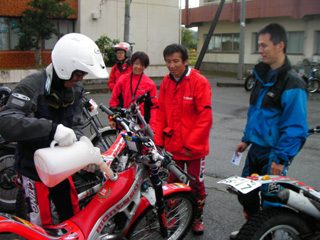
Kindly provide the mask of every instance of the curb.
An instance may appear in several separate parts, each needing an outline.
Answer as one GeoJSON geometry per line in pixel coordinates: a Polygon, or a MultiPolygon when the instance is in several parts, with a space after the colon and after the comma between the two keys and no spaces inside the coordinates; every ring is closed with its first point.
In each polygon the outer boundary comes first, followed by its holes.
{"type": "Polygon", "coordinates": [[[217,82],[216,86],[219,87],[244,87],[244,84],[240,83],[227,83],[217,82]]]}
{"type": "MultiPolygon", "coordinates": [[[[95,85],[88,85],[84,86],[85,91],[88,92],[93,93],[91,94],[98,93],[112,93],[111,91],[106,85],[104,86],[97,84],[95,85]]],[[[158,91],[160,88],[160,86],[157,86],[158,91]]]]}
{"type": "MultiPolygon", "coordinates": [[[[111,93],[111,91],[107,86],[107,84],[90,84],[84,86],[85,91],[92,93],[111,93]]],[[[218,87],[244,87],[244,84],[242,83],[223,82],[222,82],[217,82],[216,85],[218,87]]],[[[160,85],[157,85],[157,89],[159,90],[160,89],[160,85]]]]}

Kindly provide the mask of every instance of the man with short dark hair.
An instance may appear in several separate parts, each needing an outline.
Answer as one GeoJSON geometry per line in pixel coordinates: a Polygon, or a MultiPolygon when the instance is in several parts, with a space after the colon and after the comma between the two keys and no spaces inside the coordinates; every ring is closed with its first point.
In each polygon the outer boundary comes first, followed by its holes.
{"type": "MultiPolygon", "coordinates": [[[[163,55],[168,69],[170,73],[164,77],[160,87],[158,102],[158,109],[156,117],[156,130],[154,138],[156,145],[164,147],[165,150],[173,154],[173,158],[179,167],[183,169],[185,164],[189,174],[197,180],[195,182],[190,181],[191,190],[195,193],[198,201],[198,214],[192,229],[195,234],[202,234],[204,230],[204,224],[202,218],[203,209],[206,198],[206,194],[204,184],[204,176],[205,156],[209,154],[209,135],[212,123],[211,94],[211,87],[207,79],[196,70],[188,67],[188,56],[186,48],[182,45],[175,44],[171,44],[164,49],[163,55]]],[[[171,173],[168,182],[178,182],[178,179],[171,173]]]]}
{"type": "MultiPolygon", "coordinates": [[[[308,126],[306,119],[307,109],[307,99],[306,84],[292,67],[289,60],[286,55],[287,39],[287,33],[281,25],[273,23],[263,28],[259,33],[259,52],[261,55],[261,62],[255,66],[254,72],[257,79],[250,97],[250,104],[247,123],[241,143],[235,149],[236,154],[243,151],[251,144],[242,174],[242,177],[247,177],[254,173],[261,175],[269,174],[274,175],[285,175],[287,167],[291,164],[292,160],[299,151],[307,136],[308,126]]],[[[259,188],[257,190],[245,195],[239,194],[239,202],[243,205],[246,218],[250,217],[260,209],[259,194],[259,188]]],[[[268,194],[267,189],[261,189],[263,194],[268,194]]]]}

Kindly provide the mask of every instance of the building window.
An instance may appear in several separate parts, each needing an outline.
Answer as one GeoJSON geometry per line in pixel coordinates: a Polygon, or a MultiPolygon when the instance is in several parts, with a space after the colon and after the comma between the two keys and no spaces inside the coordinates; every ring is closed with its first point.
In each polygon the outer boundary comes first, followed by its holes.
{"type": "MultiPolygon", "coordinates": [[[[56,29],[58,29],[58,30],[61,35],[62,36],[69,33],[74,32],[73,20],[53,20],[53,24],[54,24],[56,29]]],[[[55,44],[58,40],[60,38],[54,34],[52,34],[51,39],[45,41],[43,49],[48,50],[54,49],[53,48],[55,44]]]]}
{"type": "MultiPolygon", "coordinates": [[[[240,40],[239,33],[232,33],[228,34],[216,34],[211,37],[207,51],[210,52],[238,52],[239,50],[239,44],[240,40]]],[[[205,37],[206,39],[206,34],[205,37]]]]}
{"type": "Polygon", "coordinates": [[[304,32],[288,32],[288,40],[287,53],[296,53],[300,54],[303,53],[304,45],[304,32]]]}
{"type": "Polygon", "coordinates": [[[0,17],[0,50],[14,50],[16,45],[18,44],[18,42],[20,30],[17,26],[20,21],[18,18],[8,18],[0,17]]]}
{"type": "MultiPolygon", "coordinates": [[[[287,44],[287,53],[298,54],[299,54],[303,53],[304,43],[304,32],[287,32],[288,43],[287,44]]],[[[253,52],[259,52],[259,46],[258,42],[259,38],[258,33],[253,33],[252,36],[252,41],[254,41],[253,48],[253,52]]]]}
{"type": "MultiPolygon", "coordinates": [[[[20,33],[20,29],[18,27],[20,20],[19,18],[10,18],[0,17],[0,50],[15,50],[15,47],[18,45],[20,33]]],[[[74,32],[74,24],[73,20],[53,20],[53,22],[60,33],[62,35],[64,35],[71,32],[74,32]]],[[[58,39],[58,35],[52,34],[51,39],[47,40],[45,40],[43,45],[43,50],[49,50],[53,49],[54,46],[58,39]]]]}
{"type": "Polygon", "coordinates": [[[315,49],[316,51],[315,50],[316,54],[318,54],[319,56],[320,52],[320,31],[317,31],[315,35],[316,38],[315,43],[315,49]]]}
{"type": "Polygon", "coordinates": [[[258,33],[252,33],[252,43],[253,41],[252,47],[253,45],[252,49],[252,53],[256,53],[259,52],[259,46],[258,42],[259,38],[258,37],[258,33]]]}

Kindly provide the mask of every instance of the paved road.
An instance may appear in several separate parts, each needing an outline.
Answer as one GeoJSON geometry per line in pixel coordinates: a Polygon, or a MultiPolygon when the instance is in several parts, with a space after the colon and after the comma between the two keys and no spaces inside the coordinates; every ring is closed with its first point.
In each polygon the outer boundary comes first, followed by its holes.
{"type": "MultiPolygon", "coordinates": [[[[246,123],[246,114],[248,106],[249,97],[249,93],[242,88],[236,87],[216,87],[217,80],[211,80],[213,91],[212,103],[214,123],[211,130],[210,139],[210,154],[206,159],[205,182],[208,195],[204,216],[205,224],[205,233],[201,236],[195,236],[191,233],[187,236],[187,240],[195,239],[202,240],[214,239],[219,240],[228,240],[230,232],[240,228],[244,222],[241,208],[237,200],[236,196],[225,191],[225,186],[217,183],[220,180],[235,175],[240,175],[244,160],[244,158],[238,167],[230,163],[233,155],[235,147],[241,138],[243,129],[246,123]]],[[[320,133],[310,137],[290,168],[288,176],[295,178],[317,189],[320,189],[319,172],[320,167],[319,154],[320,133]]],[[[320,100],[320,92],[308,97],[308,122],[310,127],[320,125],[320,110],[319,106],[320,100]]],[[[95,94],[90,96],[98,103],[103,103],[107,105],[111,95],[109,94],[95,94]]],[[[100,116],[106,124],[106,118],[104,118],[104,113],[100,113],[100,116]]],[[[17,239],[15,238],[1,238],[2,239],[17,239]]]]}

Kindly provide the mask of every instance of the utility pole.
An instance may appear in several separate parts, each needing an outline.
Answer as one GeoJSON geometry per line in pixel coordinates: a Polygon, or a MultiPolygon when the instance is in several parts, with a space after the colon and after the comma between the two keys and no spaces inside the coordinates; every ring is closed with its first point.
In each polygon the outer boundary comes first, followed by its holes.
{"type": "Polygon", "coordinates": [[[199,70],[205,54],[209,44],[211,37],[218,22],[218,20],[220,16],[225,0],[221,0],[213,21],[211,25],[207,36],[201,50],[196,62],[195,66],[194,68],[198,70],[199,70]]]}
{"type": "Polygon", "coordinates": [[[238,74],[238,80],[242,80],[243,76],[244,55],[244,49],[245,31],[245,24],[246,6],[246,0],[241,0],[241,4],[240,19],[240,38],[239,55],[238,74]]]}
{"type": "Polygon", "coordinates": [[[129,43],[130,24],[130,7],[132,0],[125,0],[125,13],[124,30],[124,41],[128,43],[129,43]]]}

